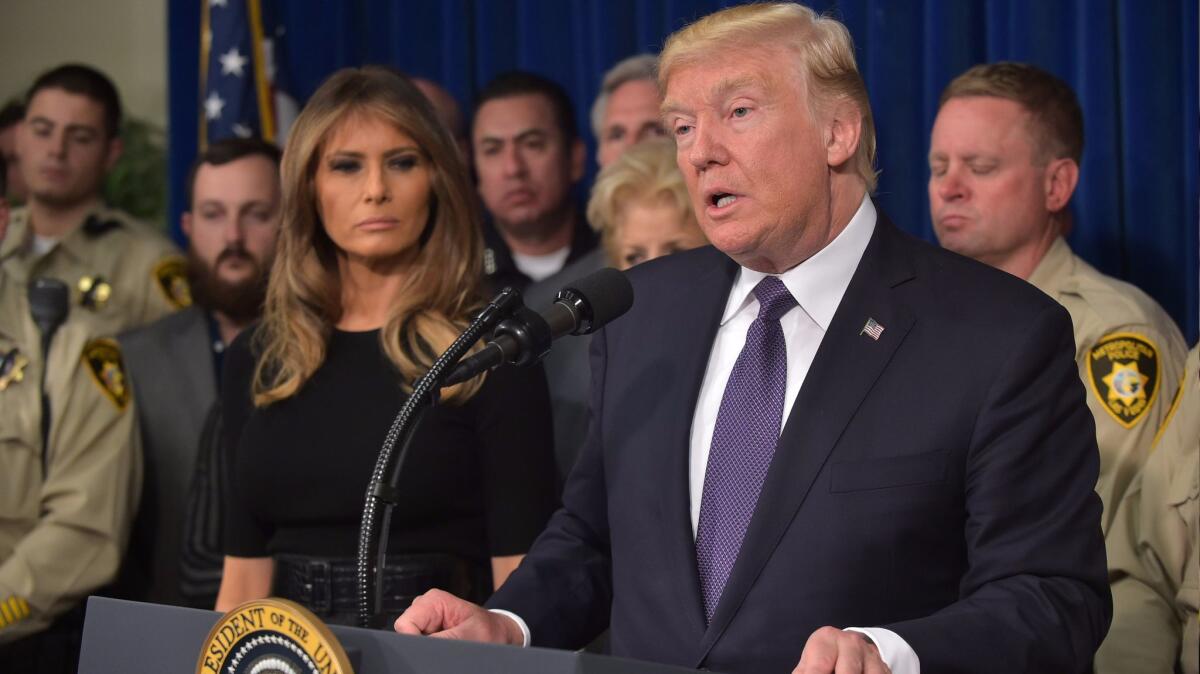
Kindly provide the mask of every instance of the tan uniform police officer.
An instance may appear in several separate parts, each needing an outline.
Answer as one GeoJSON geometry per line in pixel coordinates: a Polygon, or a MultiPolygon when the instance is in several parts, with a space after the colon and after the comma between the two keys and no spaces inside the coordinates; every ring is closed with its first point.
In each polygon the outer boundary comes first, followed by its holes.
{"type": "MultiPolygon", "coordinates": [[[[0,671],[8,673],[74,671],[79,641],[78,606],[86,595],[109,582],[115,576],[135,509],[141,475],[140,437],[119,351],[113,340],[95,338],[90,315],[77,309],[54,334],[44,359],[40,329],[32,318],[25,285],[12,278],[0,266],[0,671]]],[[[0,243],[4,242],[9,213],[0,195],[0,243]]]]}
{"type": "Polygon", "coordinates": [[[1061,303],[1071,315],[1076,343],[1076,360],[1095,422],[1101,465],[1097,489],[1104,505],[1102,525],[1106,531],[1121,496],[1145,460],[1154,434],[1165,416],[1183,369],[1186,346],[1174,322],[1153,299],[1132,285],[1103,275],[1073,254],[1062,236],[1070,217],[1068,205],[1078,180],[1083,146],[1082,113],[1072,90],[1055,76],[1027,64],[1001,63],[976,66],[953,80],[944,91],[931,138],[929,196],[935,232],[942,246],[1025,279],[1061,303]]]}
{"type": "Polygon", "coordinates": [[[1141,473],[1135,478],[1119,507],[1106,541],[1109,557],[1109,573],[1114,606],[1112,625],[1096,659],[1096,674],[1114,674],[1128,672],[1179,672],[1195,674],[1200,670],[1200,456],[1200,345],[1191,350],[1180,393],[1141,473]]]}
{"type": "Polygon", "coordinates": [[[70,317],[56,333],[45,363],[41,357],[39,333],[30,313],[23,286],[0,272],[0,645],[46,628],[53,619],[114,578],[133,516],[141,478],[140,442],[130,393],[116,341],[96,337],[84,317],[70,317]],[[48,446],[42,443],[42,376],[51,412],[48,446]]]}
{"type": "Polygon", "coordinates": [[[16,134],[21,173],[28,187],[28,204],[13,213],[10,232],[0,250],[0,266],[21,284],[39,276],[57,278],[71,288],[73,307],[93,316],[98,334],[114,334],[153,320],[190,303],[183,260],[167,239],[123,214],[104,207],[100,194],[105,175],[120,156],[122,145],[118,134],[121,107],[115,89],[105,76],[85,66],[66,65],[42,74],[30,89],[25,116],[16,134]]]}
{"type": "Polygon", "coordinates": [[[1057,238],[1028,281],[1064,305],[1071,315],[1076,343],[1076,358],[1087,392],[1087,401],[1095,419],[1098,444],[1102,458],[1102,471],[1097,490],[1105,506],[1104,524],[1107,531],[1120,499],[1147,457],[1151,443],[1167,414],[1181,377],[1187,349],[1176,325],[1154,301],[1134,286],[1104,275],[1073,254],[1063,239],[1057,238]]]}

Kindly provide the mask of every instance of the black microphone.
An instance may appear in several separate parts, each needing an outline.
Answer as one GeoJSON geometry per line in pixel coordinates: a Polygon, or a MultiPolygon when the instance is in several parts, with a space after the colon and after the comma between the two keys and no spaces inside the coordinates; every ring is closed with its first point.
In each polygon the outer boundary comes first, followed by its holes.
{"type": "Polygon", "coordinates": [[[42,463],[43,479],[47,475],[48,448],[51,423],[51,407],[45,384],[50,347],[54,334],[66,318],[69,310],[69,292],[65,283],[56,279],[40,277],[32,280],[28,288],[27,294],[31,315],[41,334],[41,346],[42,366],[41,370],[42,410],[41,426],[43,445],[42,463]]]}
{"type": "Polygon", "coordinates": [[[42,335],[43,344],[47,345],[53,335],[66,318],[69,310],[69,292],[66,284],[59,280],[48,278],[35,278],[29,286],[28,291],[28,299],[32,317],[42,335]]]}
{"type": "Polygon", "coordinates": [[[461,361],[444,381],[443,386],[451,386],[505,363],[522,366],[537,362],[549,351],[552,340],[567,334],[578,335],[590,334],[627,312],[633,302],[633,288],[623,273],[613,268],[605,268],[566,285],[557,294],[555,303],[539,314],[522,306],[509,318],[497,325],[492,338],[481,351],[461,361]]]}

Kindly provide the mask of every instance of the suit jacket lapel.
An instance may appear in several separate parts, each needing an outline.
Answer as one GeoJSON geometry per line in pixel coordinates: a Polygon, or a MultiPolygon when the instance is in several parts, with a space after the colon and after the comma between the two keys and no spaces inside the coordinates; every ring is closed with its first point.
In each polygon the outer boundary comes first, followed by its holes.
{"type": "Polygon", "coordinates": [[[681,610],[680,614],[699,641],[705,629],[690,511],[689,464],[691,426],[700,388],[713,342],[738,266],[726,256],[720,255],[720,262],[698,272],[688,299],[673,306],[675,313],[661,322],[671,330],[661,338],[673,344],[673,357],[683,375],[669,399],[673,407],[665,409],[661,463],[654,474],[665,476],[660,504],[669,568],[679,570],[668,577],[681,610]]]}
{"type": "Polygon", "coordinates": [[[897,250],[901,235],[880,212],[874,234],[821,343],[782,432],[755,511],[736,562],[695,660],[698,667],[731,621],[799,509],[843,431],[915,321],[909,310],[892,300],[892,288],[914,277],[904,252],[897,250]],[[876,341],[862,331],[869,318],[885,328],[876,341]]]}

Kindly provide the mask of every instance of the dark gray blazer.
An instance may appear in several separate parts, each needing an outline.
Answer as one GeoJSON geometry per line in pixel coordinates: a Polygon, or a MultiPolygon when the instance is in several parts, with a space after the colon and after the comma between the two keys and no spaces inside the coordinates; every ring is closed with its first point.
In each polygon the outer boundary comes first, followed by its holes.
{"type": "Polygon", "coordinates": [[[130,544],[124,577],[131,586],[123,589],[137,599],[162,603],[181,604],[182,600],[179,589],[179,563],[182,530],[188,492],[202,428],[208,411],[217,398],[217,384],[212,361],[210,337],[203,309],[193,306],[123,335],[119,340],[136,399],[146,467],[142,500],[130,544]]]}

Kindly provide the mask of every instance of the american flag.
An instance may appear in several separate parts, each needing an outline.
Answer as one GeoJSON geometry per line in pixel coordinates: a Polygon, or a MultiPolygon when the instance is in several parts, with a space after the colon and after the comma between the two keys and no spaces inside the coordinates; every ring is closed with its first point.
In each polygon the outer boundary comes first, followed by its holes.
{"type": "Polygon", "coordinates": [[[884,327],[878,323],[873,318],[869,318],[862,330],[859,334],[866,334],[874,340],[878,340],[884,330],[884,327]]]}
{"type": "Polygon", "coordinates": [[[275,119],[264,38],[261,0],[203,0],[202,13],[200,146],[205,147],[208,142],[230,137],[258,137],[268,140],[275,140],[275,119]]]}

